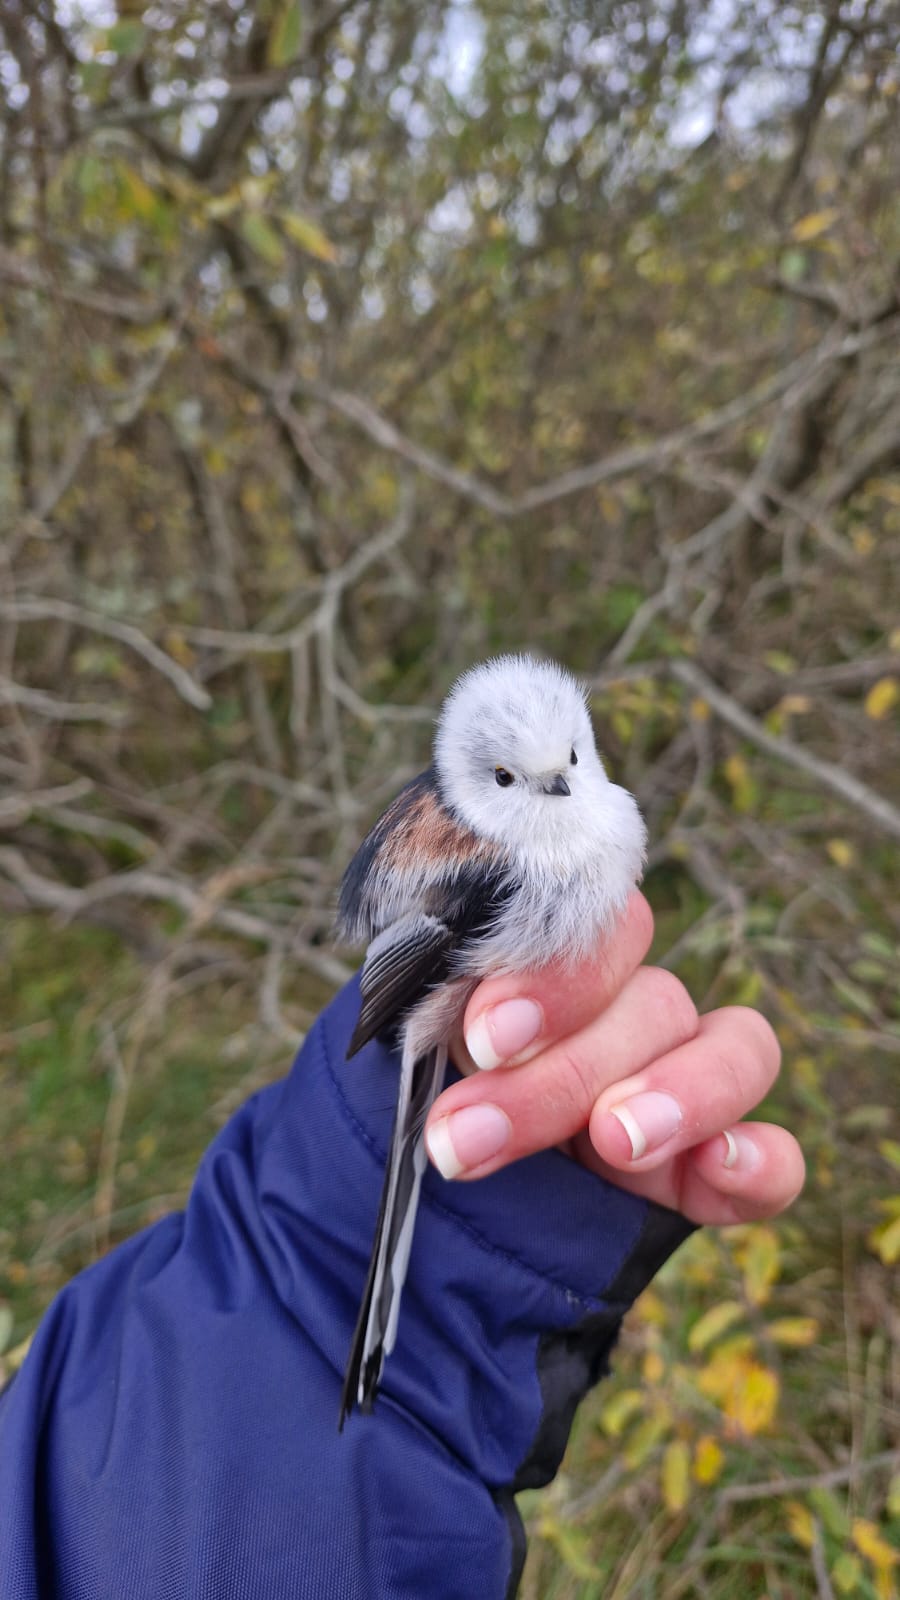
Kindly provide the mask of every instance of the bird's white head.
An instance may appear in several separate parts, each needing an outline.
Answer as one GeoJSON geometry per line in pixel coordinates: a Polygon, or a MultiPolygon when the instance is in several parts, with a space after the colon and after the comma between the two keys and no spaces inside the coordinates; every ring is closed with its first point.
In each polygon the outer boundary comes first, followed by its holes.
{"type": "Polygon", "coordinates": [[[498,842],[524,868],[566,876],[602,853],[614,857],[630,886],[640,877],[645,841],[644,825],[632,796],[609,781],[597,751],[584,693],[574,679],[559,666],[524,656],[502,656],[470,670],[458,680],[445,702],[438,720],[434,752],[435,770],[441,794],[449,808],[479,836],[498,842]]]}

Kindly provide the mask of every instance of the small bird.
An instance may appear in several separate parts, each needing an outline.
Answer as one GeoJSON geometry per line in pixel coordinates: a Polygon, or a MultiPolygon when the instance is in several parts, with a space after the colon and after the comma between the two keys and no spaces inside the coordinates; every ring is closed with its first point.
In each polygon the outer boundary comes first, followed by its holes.
{"type": "Polygon", "coordinates": [[[432,765],[403,789],[370,831],[346,870],[340,892],[339,932],[347,942],[368,945],[360,980],[361,1004],[347,1059],[377,1035],[395,1031],[401,1052],[398,1099],[370,1265],[342,1391],[340,1428],[356,1404],[370,1411],[395,1339],[426,1155],[422,1130],[429,1110],[443,1086],[449,1044],[477,984],[487,976],[522,972],[556,962],[571,964],[588,955],[611,927],[642,872],[647,832],[633,796],[609,781],[597,751],[584,693],[572,677],[558,665],[521,655],[504,655],[473,668],[456,682],[438,715],[432,765]]]}

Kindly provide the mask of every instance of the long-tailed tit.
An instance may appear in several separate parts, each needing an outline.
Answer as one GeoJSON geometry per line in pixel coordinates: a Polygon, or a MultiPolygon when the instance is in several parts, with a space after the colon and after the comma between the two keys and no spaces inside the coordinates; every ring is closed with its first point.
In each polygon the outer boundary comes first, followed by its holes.
{"type": "Polygon", "coordinates": [[[428,1111],[443,1086],[449,1040],[461,1023],[469,998],[482,978],[585,958],[612,925],[642,871],[646,834],[636,803],[627,791],[609,782],[596,748],[583,692],[561,667],[522,656],[504,656],[470,670],[456,683],[439,714],[432,765],[404,788],[369,833],[344,874],[338,925],[347,942],[369,943],[361,976],[361,1008],[347,1056],[384,1031],[398,1026],[401,1057],[398,1101],[369,1271],[348,1361],[341,1406],[341,1427],[355,1404],[369,1411],[378,1389],[385,1359],[393,1348],[425,1161],[423,1130],[428,1111]]]}

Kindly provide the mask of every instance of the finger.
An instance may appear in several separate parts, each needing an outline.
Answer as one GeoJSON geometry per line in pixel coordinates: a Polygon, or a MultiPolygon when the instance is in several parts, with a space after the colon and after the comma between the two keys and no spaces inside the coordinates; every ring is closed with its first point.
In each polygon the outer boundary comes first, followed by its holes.
{"type": "Polygon", "coordinates": [[[795,1200],[804,1185],[805,1162],[797,1140],[785,1129],[766,1123],[744,1123],[714,1137],[690,1152],[683,1173],[678,1209],[698,1223],[725,1224],[775,1216],[795,1200]]]}
{"type": "Polygon", "coordinates": [[[701,1018],[695,1037],[659,1058],[625,1084],[619,1082],[600,1093],[589,1120],[590,1142],[600,1158],[616,1170],[649,1170],[737,1122],[762,1099],[778,1075],[781,1052],[772,1028],[758,1012],[746,1007],[724,1007],[701,1018]]]}
{"type": "Polygon", "coordinates": [[[651,1171],[624,1174],[603,1161],[592,1150],[586,1164],[616,1184],[677,1211],[699,1225],[721,1226],[773,1217],[790,1205],[802,1190],[806,1166],[799,1144],[790,1132],[773,1124],[748,1122],[736,1124],[651,1171]]]}
{"type": "Polygon", "coordinates": [[[509,1070],[478,1074],[453,1085],[435,1103],[426,1126],[426,1142],[432,1160],[445,1177],[481,1176],[525,1155],[565,1142],[586,1126],[597,1098],[619,1079],[629,1079],[690,1037],[697,1026],[697,1013],[685,989],[673,975],[660,969],[639,967],[609,1006],[584,1029],[552,1045],[533,1061],[509,1070]]]}
{"type": "MultiPolygon", "coordinates": [[[[531,1059],[552,1042],[578,1031],[609,1004],[647,954],[653,935],[653,916],[645,897],[635,890],[610,936],[573,971],[554,966],[535,972],[488,979],[479,985],[469,1002],[464,1021],[465,1046],[473,1066],[486,1070],[531,1059]]],[[[468,1065],[456,1044],[453,1059],[464,1072],[468,1065]]]]}

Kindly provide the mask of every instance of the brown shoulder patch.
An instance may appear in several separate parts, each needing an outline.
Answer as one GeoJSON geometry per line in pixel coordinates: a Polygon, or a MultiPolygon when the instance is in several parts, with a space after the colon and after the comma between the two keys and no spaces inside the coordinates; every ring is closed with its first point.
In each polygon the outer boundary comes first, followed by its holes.
{"type": "Polygon", "coordinates": [[[480,840],[474,832],[455,820],[442,805],[433,790],[426,790],[417,796],[394,832],[396,848],[395,861],[399,868],[410,868],[427,863],[434,867],[449,859],[461,864],[489,858],[495,853],[489,841],[480,840]]]}

